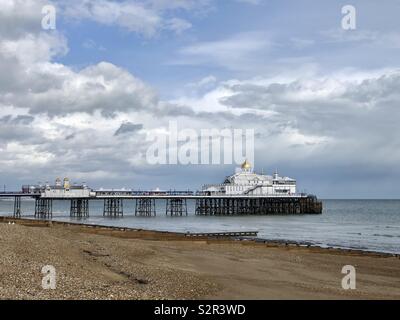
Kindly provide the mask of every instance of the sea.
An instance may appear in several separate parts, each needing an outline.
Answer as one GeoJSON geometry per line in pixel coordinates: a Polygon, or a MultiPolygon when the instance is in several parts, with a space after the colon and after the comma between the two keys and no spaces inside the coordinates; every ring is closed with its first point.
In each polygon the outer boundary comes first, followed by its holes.
{"type": "MultiPolygon", "coordinates": [[[[157,216],[153,217],[135,217],[135,200],[124,200],[124,216],[120,218],[109,218],[103,217],[103,200],[92,200],[89,205],[90,217],[82,219],[69,217],[69,201],[53,201],[53,220],[80,223],[134,228],[164,231],[193,232],[258,231],[258,238],[269,240],[285,241],[322,247],[354,249],[387,253],[400,254],[400,200],[323,200],[323,213],[319,215],[277,215],[255,216],[195,216],[195,201],[187,201],[188,215],[180,217],[166,216],[165,200],[156,201],[157,216]]],[[[28,199],[22,199],[22,217],[34,219],[34,200],[28,199]]],[[[1,199],[0,204],[0,216],[12,215],[13,209],[13,199],[1,199]]]]}

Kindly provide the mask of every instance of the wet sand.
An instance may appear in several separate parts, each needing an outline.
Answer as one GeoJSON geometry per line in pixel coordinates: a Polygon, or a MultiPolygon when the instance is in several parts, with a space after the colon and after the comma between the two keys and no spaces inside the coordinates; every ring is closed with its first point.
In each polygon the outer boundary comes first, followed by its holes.
{"type": "Polygon", "coordinates": [[[97,228],[65,224],[23,220],[15,220],[16,224],[8,224],[6,218],[0,225],[0,298],[5,299],[400,299],[400,258],[395,256],[340,250],[289,246],[273,243],[256,243],[252,241],[214,240],[206,239],[189,239],[180,234],[145,231],[121,230],[110,228],[97,228]],[[344,265],[353,265],[357,272],[356,290],[344,290],[341,285],[342,277],[341,270],[344,265]],[[44,265],[53,265],[56,269],[57,289],[45,290],[41,287],[42,277],[41,270],[44,265]]]}

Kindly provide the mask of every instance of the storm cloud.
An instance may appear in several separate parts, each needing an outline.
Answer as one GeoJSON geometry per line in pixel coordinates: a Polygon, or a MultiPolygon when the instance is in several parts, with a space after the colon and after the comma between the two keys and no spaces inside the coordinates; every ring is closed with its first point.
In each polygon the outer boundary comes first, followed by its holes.
{"type": "MultiPolygon", "coordinates": [[[[252,77],[246,73],[223,80],[210,74],[196,82],[192,81],[175,97],[161,98],[157,88],[122,66],[104,59],[82,66],[70,65],[59,61],[70,53],[68,34],[61,31],[45,31],[40,28],[41,7],[48,3],[40,0],[14,1],[0,3],[0,152],[1,182],[16,188],[23,183],[51,180],[58,176],[69,176],[75,182],[85,181],[93,186],[150,188],[158,186],[165,188],[197,188],[204,183],[218,182],[234,170],[234,166],[152,166],[147,163],[145,155],[151,142],[146,139],[148,134],[166,134],[170,120],[177,121],[179,129],[235,128],[256,130],[255,149],[256,168],[268,172],[277,168],[285,170],[283,174],[299,178],[301,189],[320,189],[322,196],[395,196],[392,182],[400,179],[400,128],[400,71],[395,65],[371,70],[356,72],[350,77],[343,71],[321,73],[310,71],[308,58],[304,59],[307,63],[295,72],[286,72],[286,68],[277,76],[268,70],[259,62],[261,54],[275,49],[275,43],[262,32],[239,33],[220,40],[200,41],[177,50],[181,65],[203,66],[211,63],[229,71],[246,69],[246,63],[251,61],[252,77]],[[382,187],[378,190],[370,190],[378,181],[382,187]],[[223,55],[213,48],[224,48],[223,55]],[[252,45],[243,49],[243,43],[252,45]]],[[[74,19],[86,19],[104,26],[116,25],[126,31],[150,38],[162,32],[182,32],[191,26],[183,21],[171,23],[174,10],[190,11],[194,8],[207,7],[211,1],[201,1],[201,5],[191,1],[145,1],[142,9],[130,1],[120,2],[130,9],[131,15],[143,12],[148,15],[143,26],[139,26],[125,19],[108,21],[86,0],[82,6],[75,0],[66,15],[71,20],[73,12],[78,13],[74,19]]],[[[312,46],[314,42],[297,40],[304,47],[312,46]]],[[[54,1],[58,8],[65,10],[65,2],[54,1]]],[[[107,7],[111,1],[99,1],[97,6],[107,7]]]]}

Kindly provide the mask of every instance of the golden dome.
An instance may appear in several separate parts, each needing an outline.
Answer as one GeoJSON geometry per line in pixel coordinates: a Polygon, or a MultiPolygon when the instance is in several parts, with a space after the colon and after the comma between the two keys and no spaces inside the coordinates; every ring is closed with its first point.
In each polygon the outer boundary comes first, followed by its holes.
{"type": "Polygon", "coordinates": [[[248,159],[246,159],[241,166],[242,169],[246,169],[247,170],[251,168],[251,164],[246,160],[248,159]]]}

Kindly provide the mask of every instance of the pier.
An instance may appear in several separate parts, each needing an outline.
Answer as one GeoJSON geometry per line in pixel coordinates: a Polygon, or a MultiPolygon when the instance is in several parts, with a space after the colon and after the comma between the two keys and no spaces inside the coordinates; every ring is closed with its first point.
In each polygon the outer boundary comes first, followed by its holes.
{"type": "Polygon", "coordinates": [[[104,200],[103,216],[110,218],[122,218],[124,214],[124,201],[135,201],[135,210],[131,213],[138,217],[153,217],[157,216],[156,201],[163,201],[165,205],[165,216],[178,217],[188,216],[187,200],[195,200],[195,216],[233,216],[240,215],[307,214],[322,214],[322,202],[318,200],[316,196],[297,192],[295,179],[279,175],[277,169],[273,175],[258,174],[254,172],[250,163],[246,159],[234,174],[226,178],[223,183],[217,184],[204,185],[200,191],[178,191],[174,190],[166,191],[154,190],[150,191],[116,190],[93,190],[84,183],[80,185],[71,185],[68,177],[62,180],[57,178],[54,185],[28,185],[22,186],[22,191],[12,192],[0,192],[0,198],[14,198],[14,204],[13,217],[22,217],[21,198],[28,197],[35,199],[35,218],[51,218],[53,213],[53,200],[70,201],[70,217],[79,218],[89,217],[89,203],[93,200],[104,200]]]}
{"type": "Polygon", "coordinates": [[[13,217],[17,218],[23,216],[23,210],[21,203],[21,198],[35,198],[35,208],[34,217],[39,218],[51,218],[53,214],[53,200],[70,201],[70,216],[77,218],[89,217],[90,211],[90,201],[97,200],[104,200],[103,216],[111,218],[122,218],[124,214],[124,201],[135,201],[135,211],[130,214],[140,217],[153,217],[157,215],[155,201],[165,201],[165,215],[182,217],[188,215],[187,206],[187,200],[195,200],[195,215],[202,216],[260,215],[285,214],[322,214],[322,202],[312,195],[303,194],[279,196],[249,195],[213,195],[200,192],[183,191],[157,192],[148,191],[144,192],[130,191],[100,191],[89,192],[86,197],[76,197],[69,195],[48,196],[44,193],[32,193],[14,192],[0,193],[0,199],[5,198],[14,199],[13,217]]]}

